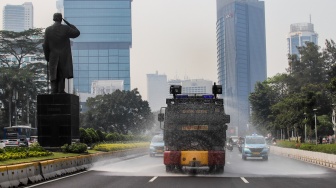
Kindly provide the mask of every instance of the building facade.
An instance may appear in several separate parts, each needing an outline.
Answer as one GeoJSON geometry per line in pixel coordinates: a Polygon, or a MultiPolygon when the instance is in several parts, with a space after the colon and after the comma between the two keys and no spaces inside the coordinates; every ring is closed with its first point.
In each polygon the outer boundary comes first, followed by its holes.
{"type": "Polygon", "coordinates": [[[294,24],[291,24],[290,27],[290,33],[289,33],[287,38],[288,50],[288,54],[292,55],[296,54],[299,58],[299,52],[297,47],[305,46],[305,43],[308,42],[312,42],[316,44],[317,46],[318,42],[318,35],[314,30],[314,24],[310,23],[298,23],[294,24]]]}
{"type": "Polygon", "coordinates": [[[33,21],[34,17],[33,10],[33,4],[30,2],[26,2],[22,5],[8,5],[4,6],[3,11],[3,30],[13,31],[16,32],[20,32],[33,28],[33,21]]]}
{"type": "Polygon", "coordinates": [[[182,88],[182,93],[187,94],[211,94],[212,92],[212,90],[213,82],[208,80],[200,79],[193,79],[189,80],[185,80],[181,82],[182,88]]]}
{"type": "Polygon", "coordinates": [[[89,0],[59,0],[56,5],[59,11],[63,13],[64,18],[79,29],[81,33],[79,37],[73,40],[72,45],[72,51],[74,70],[74,75],[73,84],[74,90],[78,93],[90,93],[92,82],[96,80],[122,80],[124,85],[124,90],[130,90],[130,48],[132,44],[131,13],[131,4],[132,0],[105,0],[101,1],[89,0]]]}
{"type": "Polygon", "coordinates": [[[147,99],[150,107],[153,112],[156,111],[160,110],[161,107],[166,106],[166,100],[165,100],[168,96],[169,91],[168,89],[167,76],[163,74],[158,74],[158,72],[154,73],[156,74],[147,74],[147,99]]]}
{"type": "Polygon", "coordinates": [[[182,87],[182,94],[212,94],[212,87],[214,82],[212,81],[201,79],[187,79],[183,80],[179,79],[171,79],[173,80],[168,80],[168,86],[166,90],[168,95],[172,96],[169,92],[169,87],[172,85],[181,85],[182,87]]]}
{"type": "Polygon", "coordinates": [[[112,94],[114,91],[119,90],[121,91],[125,89],[123,87],[124,85],[122,80],[97,80],[92,82],[91,90],[91,94],[96,95],[112,94]]]}
{"type": "Polygon", "coordinates": [[[243,135],[246,131],[248,126],[250,110],[250,105],[248,99],[250,93],[253,92],[255,83],[259,81],[264,81],[267,77],[266,54],[265,14],[264,2],[257,0],[217,0],[217,60],[218,84],[223,85],[223,95],[226,113],[232,116],[230,126],[238,126],[238,134],[243,135]]]}

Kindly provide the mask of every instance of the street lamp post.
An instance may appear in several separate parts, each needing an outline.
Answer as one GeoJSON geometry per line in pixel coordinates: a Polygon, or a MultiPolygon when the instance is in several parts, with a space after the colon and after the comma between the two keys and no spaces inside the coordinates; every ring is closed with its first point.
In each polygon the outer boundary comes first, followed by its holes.
{"type": "Polygon", "coordinates": [[[307,133],[306,135],[307,131],[306,124],[306,119],[307,115],[308,114],[304,113],[305,119],[305,128],[304,126],[305,130],[304,128],[305,134],[304,132],[305,138],[304,140],[306,144],[307,140],[307,133]]]}
{"type": "Polygon", "coordinates": [[[335,109],[335,104],[332,104],[333,108],[332,119],[333,126],[334,136],[334,141],[336,144],[336,116],[335,118],[336,114],[335,109]]]}
{"type": "Polygon", "coordinates": [[[17,126],[17,120],[18,116],[17,111],[17,107],[18,93],[16,89],[14,89],[14,106],[15,104],[14,109],[15,113],[14,111],[15,115],[14,113],[15,117],[15,126],[17,126]]]}
{"type": "Polygon", "coordinates": [[[313,109],[314,113],[315,125],[315,136],[316,146],[317,144],[317,126],[316,113],[317,109],[313,109]]]}

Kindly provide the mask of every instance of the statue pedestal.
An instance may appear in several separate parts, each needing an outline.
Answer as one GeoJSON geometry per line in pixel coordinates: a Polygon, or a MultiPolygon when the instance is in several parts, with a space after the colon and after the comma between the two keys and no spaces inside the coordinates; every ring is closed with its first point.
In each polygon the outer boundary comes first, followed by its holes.
{"type": "Polygon", "coordinates": [[[45,94],[37,96],[37,116],[38,123],[37,127],[38,135],[38,141],[41,146],[45,148],[58,148],[66,144],[70,144],[73,142],[79,141],[79,97],[75,95],[66,93],[64,94],[45,94]]]}

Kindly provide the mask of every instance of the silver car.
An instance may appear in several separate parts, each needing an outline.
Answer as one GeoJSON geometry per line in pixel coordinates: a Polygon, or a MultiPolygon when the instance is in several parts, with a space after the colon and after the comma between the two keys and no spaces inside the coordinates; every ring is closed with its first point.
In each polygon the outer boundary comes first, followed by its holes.
{"type": "Polygon", "coordinates": [[[163,154],[164,150],[164,146],[163,135],[161,134],[159,135],[155,135],[152,139],[150,144],[149,153],[150,156],[153,157],[157,154],[163,154]]]}

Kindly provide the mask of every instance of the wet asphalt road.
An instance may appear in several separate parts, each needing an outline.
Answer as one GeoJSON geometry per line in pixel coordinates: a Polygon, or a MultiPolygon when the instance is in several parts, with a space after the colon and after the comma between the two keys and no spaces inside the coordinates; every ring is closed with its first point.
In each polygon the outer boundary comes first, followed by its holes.
{"type": "Polygon", "coordinates": [[[198,170],[184,169],[184,173],[166,173],[162,156],[153,157],[145,156],[129,159],[125,158],[113,159],[98,163],[89,170],[69,177],[64,177],[47,182],[43,182],[40,184],[31,185],[28,187],[44,187],[51,188],[55,187],[84,188],[112,188],[110,187],[122,188],[126,187],[135,188],[147,187],[152,188],[190,188],[234,187],[241,188],[247,187],[264,188],[283,188],[281,187],[289,188],[293,187],[313,188],[336,187],[336,170],[331,169],[276,155],[270,155],[269,160],[265,161],[258,159],[249,159],[245,161],[241,159],[241,155],[236,148],[231,152],[227,152],[225,169],[223,174],[209,174],[206,168],[198,170]]]}

